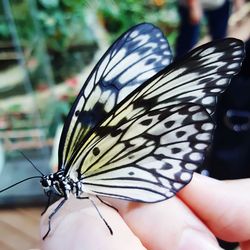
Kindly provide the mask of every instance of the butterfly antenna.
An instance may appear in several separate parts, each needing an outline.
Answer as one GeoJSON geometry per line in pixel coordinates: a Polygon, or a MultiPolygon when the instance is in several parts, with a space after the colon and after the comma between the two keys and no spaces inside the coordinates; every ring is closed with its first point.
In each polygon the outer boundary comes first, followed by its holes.
{"type": "Polygon", "coordinates": [[[33,163],[23,152],[18,150],[20,154],[22,154],[23,157],[30,163],[32,167],[38,171],[43,177],[44,175],[33,163]]]}
{"type": "Polygon", "coordinates": [[[29,177],[20,181],[13,184],[1,190],[0,189],[0,193],[5,191],[21,183],[31,179],[37,178],[41,178],[41,176],[31,176],[33,177],[29,177]]]}

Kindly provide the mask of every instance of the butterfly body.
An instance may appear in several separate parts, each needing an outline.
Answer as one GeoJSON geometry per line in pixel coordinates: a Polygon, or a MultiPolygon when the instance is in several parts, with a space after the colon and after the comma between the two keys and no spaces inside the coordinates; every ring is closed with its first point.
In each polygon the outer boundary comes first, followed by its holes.
{"type": "Polygon", "coordinates": [[[59,171],[55,173],[45,176],[42,177],[40,182],[43,188],[46,193],[52,192],[57,195],[66,199],[68,199],[71,192],[76,198],[81,197],[82,192],[83,194],[82,187],[82,183],[78,180],[75,181],[69,177],[64,175],[63,171],[59,171]]]}

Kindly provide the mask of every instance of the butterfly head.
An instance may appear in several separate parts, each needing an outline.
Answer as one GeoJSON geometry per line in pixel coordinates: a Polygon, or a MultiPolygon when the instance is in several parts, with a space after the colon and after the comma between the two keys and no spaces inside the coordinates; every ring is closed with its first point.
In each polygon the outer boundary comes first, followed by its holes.
{"type": "Polygon", "coordinates": [[[63,197],[66,197],[68,192],[67,193],[68,188],[67,187],[67,183],[64,176],[63,177],[63,173],[59,171],[53,174],[46,175],[42,176],[41,180],[40,181],[45,193],[51,192],[63,197]]]}

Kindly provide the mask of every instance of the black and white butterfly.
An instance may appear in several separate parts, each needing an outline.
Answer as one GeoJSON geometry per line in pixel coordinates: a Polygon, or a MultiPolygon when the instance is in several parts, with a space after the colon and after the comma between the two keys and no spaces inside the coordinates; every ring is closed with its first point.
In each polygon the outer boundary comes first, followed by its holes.
{"type": "Polygon", "coordinates": [[[89,195],[112,197],[132,201],[137,201],[151,203],[165,200],[173,196],[191,180],[193,172],[202,164],[206,150],[211,141],[214,124],[211,117],[215,110],[217,95],[224,90],[230,81],[231,77],[239,71],[244,54],[243,42],[236,39],[230,38],[208,43],[193,50],[180,60],[170,64],[172,56],[169,46],[161,32],[153,25],[144,23],[134,27],[125,33],[114,43],[97,64],[84,85],[72,107],[63,128],[59,148],[59,168],[56,173],[46,176],[42,176],[41,181],[43,187],[49,196],[52,190],[63,198],[53,214],[60,208],[72,193],[78,198],[83,198],[89,195]]]}

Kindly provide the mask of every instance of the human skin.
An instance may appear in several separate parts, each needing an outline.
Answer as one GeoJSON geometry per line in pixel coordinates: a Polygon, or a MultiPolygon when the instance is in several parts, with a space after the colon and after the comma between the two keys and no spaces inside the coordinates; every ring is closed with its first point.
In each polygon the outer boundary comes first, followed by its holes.
{"type": "MultiPolygon", "coordinates": [[[[234,242],[235,241],[240,242],[242,250],[250,250],[250,179],[244,179],[232,181],[220,181],[207,177],[198,174],[194,174],[192,181],[175,196],[165,201],[151,204],[122,201],[117,199],[104,199],[119,210],[119,214],[113,209],[93,198],[100,212],[111,227],[113,231],[113,235],[111,235],[108,229],[89,200],[81,200],[71,197],[52,219],[51,224],[52,228],[50,233],[45,240],[41,240],[41,249],[48,249],[73,250],[84,249],[93,250],[131,249],[135,250],[148,249],[192,250],[201,249],[206,250],[221,249],[218,244],[215,237],[234,242]]],[[[48,216],[53,210],[57,203],[51,206],[42,218],[41,227],[41,237],[48,231],[48,216]]]]}

